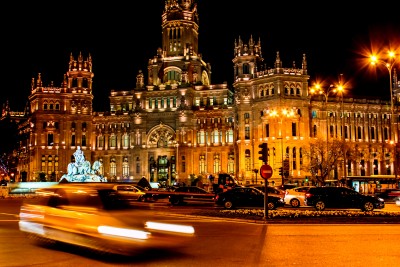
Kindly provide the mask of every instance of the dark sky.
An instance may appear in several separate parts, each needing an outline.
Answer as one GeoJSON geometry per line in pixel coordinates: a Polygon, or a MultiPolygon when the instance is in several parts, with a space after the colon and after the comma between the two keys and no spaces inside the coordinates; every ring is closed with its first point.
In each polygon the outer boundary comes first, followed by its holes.
{"type": "MultiPolygon", "coordinates": [[[[376,72],[362,64],[361,57],[373,47],[382,48],[390,44],[400,46],[400,19],[394,6],[391,10],[386,3],[381,7],[353,4],[349,6],[350,1],[314,2],[309,4],[304,1],[280,1],[250,0],[241,2],[217,0],[197,0],[199,16],[199,52],[203,55],[203,59],[211,64],[212,72],[211,83],[216,84],[226,81],[231,85],[233,78],[233,53],[234,41],[240,36],[247,43],[251,34],[256,41],[260,38],[265,65],[273,68],[276,52],[279,51],[284,67],[291,67],[294,60],[297,67],[301,67],[302,54],[306,54],[310,79],[310,84],[317,79],[336,80],[341,72],[346,81],[351,81],[351,93],[360,95],[389,96],[389,78],[387,69],[382,68],[376,72]]],[[[147,61],[156,54],[157,47],[161,47],[161,18],[165,0],[143,0],[141,1],[107,1],[103,4],[98,1],[69,1],[62,4],[38,1],[25,4],[11,3],[8,10],[4,9],[0,21],[2,25],[2,57],[1,88],[0,103],[4,103],[8,98],[12,110],[22,110],[29,96],[31,79],[41,73],[46,86],[52,81],[56,86],[60,85],[64,74],[67,70],[70,52],[76,57],[81,51],[85,57],[90,53],[93,59],[94,83],[93,88],[95,111],[109,110],[108,97],[111,90],[128,90],[134,88],[136,81],[136,75],[140,69],[147,73],[147,61]]]]}

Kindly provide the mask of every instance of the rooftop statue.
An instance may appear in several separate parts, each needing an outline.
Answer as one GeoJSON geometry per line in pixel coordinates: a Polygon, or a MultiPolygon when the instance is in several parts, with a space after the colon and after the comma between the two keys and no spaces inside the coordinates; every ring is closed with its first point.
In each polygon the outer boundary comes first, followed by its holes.
{"type": "Polygon", "coordinates": [[[63,175],[59,182],[107,182],[106,178],[102,177],[99,171],[102,165],[101,161],[95,161],[91,167],[90,161],[86,160],[83,152],[80,146],[77,146],[77,150],[73,154],[76,161],[69,163],[67,169],[68,173],[63,175]]]}

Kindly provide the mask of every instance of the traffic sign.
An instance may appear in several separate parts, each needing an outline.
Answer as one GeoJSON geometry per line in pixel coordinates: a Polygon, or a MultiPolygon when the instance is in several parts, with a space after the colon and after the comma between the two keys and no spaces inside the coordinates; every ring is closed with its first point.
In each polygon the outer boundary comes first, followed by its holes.
{"type": "Polygon", "coordinates": [[[262,178],[267,179],[272,177],[273,171],[271,166],[266,164],[265,164],[260,167],[260,174],[262,178]]]}

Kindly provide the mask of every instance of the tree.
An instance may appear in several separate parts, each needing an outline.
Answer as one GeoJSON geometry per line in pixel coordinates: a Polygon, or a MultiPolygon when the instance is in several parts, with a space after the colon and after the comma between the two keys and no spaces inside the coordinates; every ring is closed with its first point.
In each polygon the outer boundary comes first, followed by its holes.
{"type": "Polygon", "coordinates": [[[324,182],[332,171],[337,169],[338,166],[342,163],[344,154],[343,152],[346,151],[346,144],[343,140],[339,139],[330,139],[327,143],[327,141],[319,137],[318,137],[310,141],[309,146],[309,150],[304,151],[304,155],[308,160],[308,165],[303,167],[312,174],[313,180],[319,184],[324,184],[324,182]]]}

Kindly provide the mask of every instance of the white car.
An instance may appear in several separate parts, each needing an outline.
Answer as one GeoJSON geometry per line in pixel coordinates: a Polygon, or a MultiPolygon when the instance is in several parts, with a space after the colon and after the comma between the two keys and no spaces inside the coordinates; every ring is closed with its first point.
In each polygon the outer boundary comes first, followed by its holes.
{"type": "Polygon", "coordinates": [[[400,197],[396,197],[395,200],[396,205],[400,207],[400,197]]]}
{"type": "Polygon", "coordinates": [[[297,207],[304,206],[306,205],[304,199],[305,201],[305,195],[309,188],[314,187],[312,186],[299,186],[301,187],[297,187],[290,189],[286,189],[286,193],[284,198],[285,202],[285,204],[290,205],[293,207],[297,207]]]}

